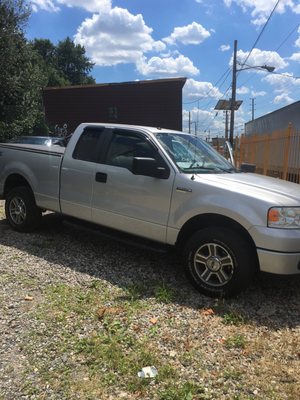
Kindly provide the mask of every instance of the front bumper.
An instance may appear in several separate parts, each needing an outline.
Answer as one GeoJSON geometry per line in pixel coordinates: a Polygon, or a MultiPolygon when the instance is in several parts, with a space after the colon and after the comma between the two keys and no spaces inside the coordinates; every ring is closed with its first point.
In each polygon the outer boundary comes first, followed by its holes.
{"type": "Polygon", "coordinates": [[[257,249],[257,252],[261,271],[276,274],[287,275],[300,274],[300,252],[296,253],[284,253],[271,251],[269,250],[257,249]]]}

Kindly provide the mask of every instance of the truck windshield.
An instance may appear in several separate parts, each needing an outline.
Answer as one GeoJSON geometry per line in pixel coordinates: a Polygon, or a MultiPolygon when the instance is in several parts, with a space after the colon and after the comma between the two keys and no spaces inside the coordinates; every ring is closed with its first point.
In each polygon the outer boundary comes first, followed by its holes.
{"type": "Polygon", "coordinates": [[[156,134],[156,137],[165,150],[183,173],[210,173],[233,172],[236,170],[229,161],[228,161],[207,143],[198,137],[191,134],[162,132],[156,134]]]}

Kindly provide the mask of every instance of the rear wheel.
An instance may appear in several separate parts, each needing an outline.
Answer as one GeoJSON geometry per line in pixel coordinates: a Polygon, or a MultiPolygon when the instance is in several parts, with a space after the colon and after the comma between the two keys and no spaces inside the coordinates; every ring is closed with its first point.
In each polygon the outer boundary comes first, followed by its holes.
{"type": "Polygon", "coordinates": [[[232,230],[224,227],[218,227],[214,228],[205,228],[195,233],[187,243],[185,248],[186,266],[187,273],[194,286],[201,292],[212,297],[229,297],[237,294],[248,286],[257,270],[257,266],[255,254],[252,248],[246,239],[232,230]]]}
{"type": "Polygon", "coordinates": [[[34,197],[31,190],[24,186],[20,187],[17,187],[11,190],[6,197],[5,208],[6,217],[13,229],[22,232],[30,232],[37,228],[40,225],[41,221],[42,212],[36,205],[34,197]]]}

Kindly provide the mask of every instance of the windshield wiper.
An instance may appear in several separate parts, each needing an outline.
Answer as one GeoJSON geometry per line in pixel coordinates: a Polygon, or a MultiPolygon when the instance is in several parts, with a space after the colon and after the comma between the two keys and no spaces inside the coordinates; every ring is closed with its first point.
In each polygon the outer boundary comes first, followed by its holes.
{"type": "Polygon", "coordinates": [[[183,168],[184,171],[191,170],[191,171],[200,170],[214,171],[218,170],[214,167],[210,167],[198,166],[191,166],[187,168],[183,168]]]}
{"type": "Polygon", "coordinates": [[[191,167],[191,166],[187,168],[183,168],[183,169],[186,173],[187,171],[196,172],[197,170],[215,172],[224,172],[228,173],[235,172],[235,168],[234,167],[228,168],[224,168],[219,166],[213,167],[197,166],[191,167]]]}

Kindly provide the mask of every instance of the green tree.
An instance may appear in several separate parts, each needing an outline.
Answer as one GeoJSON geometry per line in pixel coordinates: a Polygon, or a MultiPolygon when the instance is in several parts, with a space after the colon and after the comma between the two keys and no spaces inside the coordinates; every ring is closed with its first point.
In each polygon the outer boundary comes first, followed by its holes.
{"type": "Polygon", "coordinates": [[[36,52],[39,59],[39,67],[43,72],[47,79],[45,86],[62,86],[71,85],[70,81],[66,78],[64,74],[58,70],[57,65],[56,48],[54,44],[48,39],[35,39],[31,44],[33,50],[36,52]]]}
{"type": "Polygon", "coordinates": [[[41,63],[41,67],[47,75],[48,79],[47,86],[56,86],[75,85],[95,83],[94,77],[88,76],[94,65],[86,56],[84,47],[80,45],[76,45],[68,36],[64,41],[60,41],[57,46],[53,45],[51,41],[47,39],[35,39],[32,43],[33,49],[37,52],[44,62],[45,63],[41,63]]]}
{"type": "Polygon", "coordinates": [[[20,134],[32,132],[35,125],[40,122],[42,118],[41,111],[41,88],[45,83],[45,76],[41,70],[37,59],[37,55],[28,44],[24,36],[24,30],[30,14],[30,10],[25,0],[1,0],[0,5],[0,115],[0,136],[1,140],[10,138],[20,134]]]}
{"type": "Polygon", "coordinates": [[[68,79],[71,85],[75,85],[91,83],[95,83],[95,81],[92,77],[88,75],[92,69],[94,65],[85,55],[85,50],[83,46],[79,45],[75,45],[73,41],[68,37],[63,41],[59,42],[56,50],[57,56],[57,67],[60,72],[68,79]]]}

